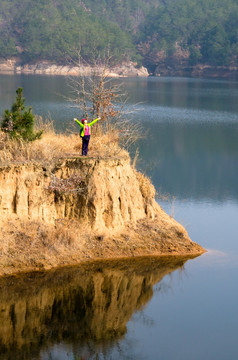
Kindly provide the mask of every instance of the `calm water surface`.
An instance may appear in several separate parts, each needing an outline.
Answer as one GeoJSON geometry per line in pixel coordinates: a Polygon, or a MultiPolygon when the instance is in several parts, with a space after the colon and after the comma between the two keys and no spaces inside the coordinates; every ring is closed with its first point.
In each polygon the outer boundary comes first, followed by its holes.
{"type": "MultiPolygon", "coordinates": [[[[52,273],[37,278],[23,279],[18,284],[6,282],[0,283],[0,359],[74,360],[85,359],[96,359],[223,360],[234,360],[238,358],[238,316],[237,312],[238,294],[238,147],[238,82],[233,81],[178,78],[151,78],[147,79],[125,79],[123,86],[129,95],[128,108],[132,108],[136,104],[137,111],[133,119],[141,122],[147,131],[147,137],[137,144],[141,155],[137,166],[150,176],[158,192],[158,201],[168,213],[172,215],[187,228],[190,237],[208,250],[207,254],[192,260],[176,260],[173,264],[169,262],[117,263],[86,269],[69,270],[63,273],[52,273]]],[[[15,89],[22,85],[28,105],[32,105],[34,113],[52,117],[58,130],[65,130],[78,112],[60,96],[69,94],[66,79],[62,77],[24,76],[0,76],[0,113],[11,105],[15,97],[15,89]]]]}

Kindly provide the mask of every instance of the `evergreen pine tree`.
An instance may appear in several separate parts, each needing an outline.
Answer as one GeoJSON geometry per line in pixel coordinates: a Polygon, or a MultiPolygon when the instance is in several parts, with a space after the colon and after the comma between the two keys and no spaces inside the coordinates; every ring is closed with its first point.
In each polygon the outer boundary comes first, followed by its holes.
{"type": "Polygon", "coordinates": [[[27,141],[32,141],[40,138],[42,134],[42,131],[36,132],[35,134],[34,129],[35,120],[31,107],[26,108],[24,104],[26,99],[23,96],[23,88],[18,88],[16,91],[16,99],[11,108],[11,111],[5,109],[3,120],[1,126],[2,131],[8,133],[11,138],[20,139],[27,141]]]}

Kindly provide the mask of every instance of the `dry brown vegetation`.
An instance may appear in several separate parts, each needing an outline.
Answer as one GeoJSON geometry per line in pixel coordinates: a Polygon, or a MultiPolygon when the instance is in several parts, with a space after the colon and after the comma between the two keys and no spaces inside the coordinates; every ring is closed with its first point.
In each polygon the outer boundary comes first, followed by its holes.
{"type": "Polygon", "coordinates": [[[176,222],[162,214],[154,220],[144,219],[139,220],[135,227],[127,226],[124,232],[116,234],[104,233],[99,234],[88,230],[79,222],[72,220],[59,220],[54,225],[46,224],[36,221],[13,219],[7,222],[1,224],[0,237],[0,276],[6,274],[12,274],[27,271],[48,269],[59,266],[78,264],[89,260],[133,257],[144,256],[158,256],[173,255],[196,256],[201,254],[206,251],[190,240],[182,227],[178,228],[176,222]],[[174,222],[171,227],[171,221],[174,222]]]}
{"type": "MultiPolygon", "coordinates": [[[[70,222],[62,220],[57,222],[53,225],[42,223],[38,221],[31,221],[16,219],[12,219],[1,224],[0,237],[1,268],[0,275],[14,272],[35,270],[43,268],[46,269],[59,265],[63,265],[69,263],[74,264],[76,258],[75,254],[82,254],[82,249],[86,240],[90,240],[90,235],[81,229],[81,225],[77,222],[72,220],[70,222]]],[[[85,259],[88,257],[85,254],[85,259]]]]}
{"type": "MultiPolygon", "coordinates": [[[[7,165],[18,162],[35,161],[48,163],[60,158],[76,156],[81,156],[81,151],[82,141],[79,134],[79,129],[76,128],[74,132],[68,132],[56,134],[53,125],[53,121],[44,123],[41,121],[37,128],[43,129],[43,135],[41,139],[31,142],[20,140],[10,139],[6,133],[0,131],[0,165],[7,165]]],[[[115,129],[105,132],[99,129],[99,131],[91,137],[89,148],[89,156],[102,157],[119,156],[126,153],[119,144],[120,138],[119,132],[115,129]]]]}
{"type": "Polygon", "coordinates": [[[154,187],[149,178],[142,173],[137,171],[136,173],[137,179],[139,183],[141,193],[144,199],[154,199],[156,192],[154,187]]]}

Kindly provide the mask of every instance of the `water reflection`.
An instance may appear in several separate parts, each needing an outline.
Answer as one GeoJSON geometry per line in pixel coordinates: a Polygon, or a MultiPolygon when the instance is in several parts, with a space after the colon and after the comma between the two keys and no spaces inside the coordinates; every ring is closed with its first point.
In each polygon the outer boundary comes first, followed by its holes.
{"type": "Polygon", "coordinates": [[[78,267],[64,269],[37,274],[32,274],[25,276],[0,280],[0,352],[2,360],[21,359],[50,359],[69,358],[63,355],[66,347],[74,355],[71,359],[78,357],[83,353],[92,354],[99,344],[105,350],[114,342],[123,337],[126,332],[126,324],[134,312],[142,308],[151,298],[153,294],[153,285],[157,283],[167,274],[183,266],[187,259],[178,257],[179,258],[151,258],[136,260],[101,262],[92,263],[78,267]],[[61,356],[52,357],[55,352],[61,352],[61,356]]]}

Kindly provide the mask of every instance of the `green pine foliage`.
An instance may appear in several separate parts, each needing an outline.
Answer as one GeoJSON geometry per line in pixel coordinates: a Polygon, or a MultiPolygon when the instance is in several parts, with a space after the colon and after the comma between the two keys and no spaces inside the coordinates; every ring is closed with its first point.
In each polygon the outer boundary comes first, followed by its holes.
{"type": "Polygon", "coordinates": [[[13,50],[17,47],[20,57],[23,62],[33,62],[37,60],[52,60],[60,63],[65,61],[66,55],[74,56],[75,50],[80,48],[82,56],[87,57],[88,53],[94,51],[98,52],[102,51],[109,45],[112,54],[119,60],[123,59],[125,55],[131,58],[136,57],[136,47],[133,43],[131,35],[107,14],[104,16],[102,7],[97,5],[95,1],[61,0],[56,1],[52,0],[38,0],[33,4],[31,0],[12,0],[10,5],[7,1],[0,2],[0,39],[4,38],[3,33],[7,32],[15,42],[11,51],[6,48],[7,44],[0,41],[0,56],[6,57],[15,55],[13,50]],[[91,9],[90,5],[94,5],[95,10],[91,9]]]}
{"type": "Polygon", "coordinates": [[[23,98],[23,89],[19,87],[16,91],[16,99],[11,108],[11,111],[5,109],[3,120],[1,125],[1,129],[11,137],[9,138],[17,139],[21,139],[25,141],[33,141],[40,138],[42,134],[42,131],[34,132],[34,126],[35,122],[31,107],[26,108],[24,104],[25,102],[25,98],[23,98]]]}
{"type": "Polygon", "coordinates": [[[152,56],[158,49],[163,50],[168,57],[176,50],[173,44],[179,44],[183,50],[189,50],[190,56],[189,60],[191,64],[201,63],[215,65],[227,65],[232,64],[237,65],[238,33],[238,0],[163,0],[158,8],[149,13],[141,29],[139,36],[143,43],[147,43],[147,57],[152,56]]]}
{"type": "Polygon", "coordinates": [[[50,60],[60,63],[64,63],[67,54],[74,58],[74,49],[81,49],[81,55],[86,59],[93,51],[101,52],[110,45],[111,53],[118,62],[124,59],[138,60],[140,57],[145,66],[159,61],[158,53],[162,50],[167,60],[171,57],[179,46],[183,50],[189,52],[189,64],[199,63],[215,65],[237,65],[238,53],[238,0],[85,0],[39,0],[32,2],[32,0],[0,0],[0,58],[16,57],[22,62],[34,62],[38,60],[50,60]]]}

